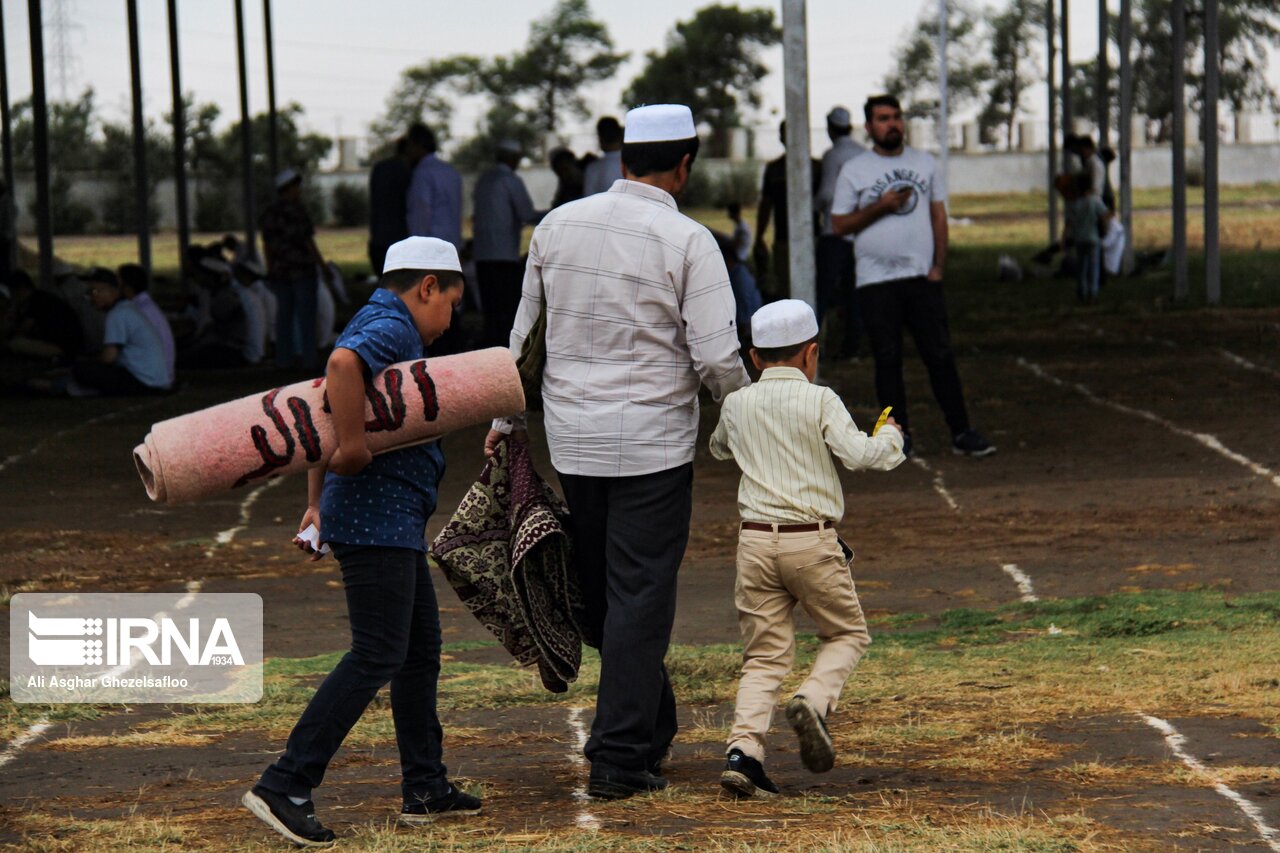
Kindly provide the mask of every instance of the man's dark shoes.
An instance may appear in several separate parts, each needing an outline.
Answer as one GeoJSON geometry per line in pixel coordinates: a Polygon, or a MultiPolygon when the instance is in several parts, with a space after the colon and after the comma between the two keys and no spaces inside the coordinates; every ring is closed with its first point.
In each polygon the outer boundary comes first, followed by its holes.
{"type": "Polygon", "coordinates": [[[953,440],[953,451],[956,455],[976,457],[984,457],[995,453],[998,449],[989,443],[986,438],[974,429],[969,429],[955,436],[953,440]]]}
{"type": "Polygon", "coordinates": [[[592,797],[608,800],[624,799],[637,794],[644,794],[665,789],[668,785],[667,780],[646,770],[638,771],[628,771],[597,763],[592,763],[587,792],[592,797]]]}
{"type": "Polygon", "coordinates": [[[785,711],[786,718],[798,737],[802,764],[811,772],[822,773],[831,770],[834,765],[835,754],[832,740],[822,717],[808,700],[802,696],[795,696],[787,705],[785,711]]]}
{"type": "Polygon", "coordinates": [[[397,821],[403,826],[419,826],[431,823],[440,818],[478,814],[482,808],[482,801],[478,798],[462,791],[451,784],[448,793],[434,799],[405,802],[397,821]]]}
{"type": "Polygon", "coordinates": [[[780,790],[767,776],[760,761],[745,754],[735,747],[729,752],[724,770],[720,779],[722,788],[736,798],[761,797],[765,798],[777,796],[780,790]]]}
{"type": "Polygon", "coordinates": [[[330,846],[335,840],[335,834],[320,823],[315,816],[313,803],[309,800],[297,806],[285,795],[274,792],[257,785],[243,795],[241,803],[261,820],[282,836],[299,846],[330,846]]]}

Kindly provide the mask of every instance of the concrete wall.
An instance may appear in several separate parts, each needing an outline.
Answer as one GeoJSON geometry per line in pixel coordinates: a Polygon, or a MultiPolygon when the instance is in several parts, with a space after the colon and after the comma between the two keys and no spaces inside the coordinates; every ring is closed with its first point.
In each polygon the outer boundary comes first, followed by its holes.
{"type": "MultiPolygon", "coordinates": [[[[953,151],[950,157],[950,189],[951,193],[978,194],[1011,193],[1043,190],[1047,183],[1046,152],[968,153],[953,151]]],[[[1225,185],[1241,185],[1280,180],[1280,143],[1222,145],[1219,150],[1220,181],[1225,185]]],[[[1169,188],[1171,181],[1171,151],[1166,145],[1132,149],[1133,184],[1137,188],[1169,188]]],[[[536,206],[543,208],[549,205],[557,182],[549,168],[539,165],[520,170],[536,206]]],[[[74,176],[72,194],[99,212],[110,190],[110,179],[91,175],[74,176]]],[[[34,233],[35,225],[30,209],[35,187],[31,175],[18,175],[16,192],[19,214],[18,228],[22,234],[34,233]]],[[[153,200],[159,209],[159,227],[165,231],[176,227],[175,196],[171,179],[161,180],[153,200]]],[[[367,174],[361,171],[322,173],[310,179],[319,184],[327,201],[338,184],[367,185],[367,174]]],[[[738,162],[700,159],[696,167],[717,175],[742,164],[738,162]]],[[[1188,146],[1188,170],[1194,176],[1202,171],[1202,149],[1188,146]]],[[[470,197],[475,175],[464,175],[465,215],[470,215],[470,197]]],[[[1118,184],[1118,165],[1112,164],[1111,179],[1118,184]]],[[[195,181],[189,184],[194,211],[195,181]]]]}

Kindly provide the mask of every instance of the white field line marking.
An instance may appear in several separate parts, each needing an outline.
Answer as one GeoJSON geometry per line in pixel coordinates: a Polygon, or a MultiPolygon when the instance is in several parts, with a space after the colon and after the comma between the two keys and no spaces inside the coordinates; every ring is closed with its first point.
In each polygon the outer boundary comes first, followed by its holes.
{"type": "MultiPolygon", "coordinates": [[[[575,737],[574,751],[569,756],[570,763],[580,768],[585,768],[586,762],[583,752],[587,741],[587,732],[583,723],[584,708],[580,707],[569,708],[568,720],[575,737]]],[[[576,817],[577,826],[587,829],[595,830],[600,828],[600,821],[583,805],[576,817]]],[[[571,795],[574,799],[584,803],[588,802],[589,798],[584,785],[580,780],[571,795]]]]}
{"type": "Polygon", "coordinates": [[[1191,439],[1232,461],[1245,467],[1258,476],[1269,481],[1273,485],[1280,489],[1280,475],[1240,454],[1226,447],[1217,437],[1207,433],[1198,433],[1179,426],[1151,412],[1129,406],[1097,396],[1083,384],[1067,382],[1048,373],[1040,366],[1019,356],[1017,363],[1044,380],[1061,387],[1073,389],[1094,403],[1162,426],[1174,433],[1191,439]]]}
{"type": "Polygon", "coordinates": [[[1243,812],[1272,851],[1280,852],[1280,832],[1266,823],[1264,815],[1257,806],[1217,779],[1214,773],[1186,750],[1186,738],[1165,720],[1153,716],[1142,715],[1143,722],[1161,732],[1170,751],[1188,767],[1197,773],[1202,774],[1213,783],[1214,791],[1232,802],[1243,812]]]}
{"type": "Polygon", "coordinates": [[[1265,366],[1259,365],[1237,354],[1225,349],[1219,349],[1220,354],[1229,361],[1245,369],[1265,374],[1274,378],[1280,378],[1280,371],[1265,366]]]}
{"type": "Polygon", "coordinates": [[[151,401],[138,404],[101,415],[78,423],[49,435],[24,452],[11,455],[0,461],[0,471],[19,461],[33,456],[47,446],[68,434],[141,409],[158,405],[160,401],[151,401]]]}
{"type": "Polygon", "coordinates": [[[4,766],[15,759],[20,751],[38,738],[52,725],[47,718],[42,718],[32,725],[24,732],[7,745],[0,753],[0,767],[4,766]]]}
{"type": "Polygon", "coordinates": [[[957,503],[946,488],[942,472],[936,471],[923,459],[916,455],[912,455],[911,461],[926,472],[933,475],[933,479],[932,484],[935,491],[940,495],[953,511],[959,511],[960,509],[957,503]]]}
{"type": "Polygon", "coordinates": [[[1002,570],[1012,578],[1016,584],[1021,594],[1021,601],[1030,603],[1039,601],[1039,597],[1035,593],[1031,578],[1025,573],[1015,564],[1008,563],[1001,566],[1002,570]]]}
{"type": "Polygon", "coordinates": [[[284,478],[278,477],[269,480],[251,491],[241,503],[239,513],[239,524],[218,533],[215,538],[215,542],[205,552],[205,557],[212,557],[216,548],[231,543],[238,533],[245,529],[249,523],[251,510],[253,506],[264,491],[280,484],[284,478]]]}

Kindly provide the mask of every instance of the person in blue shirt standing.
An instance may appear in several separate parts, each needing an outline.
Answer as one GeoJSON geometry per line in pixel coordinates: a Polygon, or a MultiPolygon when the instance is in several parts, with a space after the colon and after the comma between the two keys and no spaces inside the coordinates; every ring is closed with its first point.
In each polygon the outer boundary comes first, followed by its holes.
{"type": "MultiPolygon", "coordinates": [[[[284,753],[241,800],[245,806],[277,832],[300,846],[329,845],[336,836],[316,819],[311,798],[334,754],[380,688],[388,683],[402,771],[403,806],[398,821],[409,826],[425,824],[442,815],[477,814],[482,802],[450,784],[442,758],[442,731],[436,710],[441,643],[438,605],[426,560],[425,526],[436,505],[438,484],[446,467],[438,441],[371,456],[365,437],[366,383],[391,364],[425,358],[425,348],[446,330],[465,287],[457,254],[451,243],[434,238],[410,237],[389,247],[379,287],[343,331],[326,366],[326,391],[339,444],[327,466],[309,470],[308,505],[298,532],[315,525],[323,542],[330,545],[341,566],[352,633],[351,648],[317,690],[288,738],[284,753]]],[[[307,552],[313,549],[300,537],[294,541],[307,552]]]]}

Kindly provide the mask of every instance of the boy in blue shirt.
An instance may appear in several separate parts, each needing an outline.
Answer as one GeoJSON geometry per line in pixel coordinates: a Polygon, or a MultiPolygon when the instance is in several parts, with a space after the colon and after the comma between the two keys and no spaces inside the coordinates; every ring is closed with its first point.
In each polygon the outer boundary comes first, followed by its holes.
{"type": "MultiPolygon", "coordinates": [[[[308,471],[308,506],[299,528],[300,533],[314,524],[341,564],[352,632],[351,648],[315,693],[289,737],[284,754],[264,772],[258,784],[241,799],[244,805],[273,829],[299,846],[328,846],[336,836],[316,819],[310,792],[321,783],[329,761],[379,689],[390,681],[392,713],[401,761],[403,804],[399,820],[404,825],[422,825],[441,815],[478,813],[482,802],[451,785],[442,762],[442,730],[436,711],[441,639],[437,601],[425,557],[424,527],[436,505],[437,486],[446,465],[437,441],[372,457],[365,438],[365,384],[391,364],[425,358],[425,348],[445,331],[465,289],[458,256],[452,243],[416,235],[389,247],[379,287],[349,323],[335,345],[326,369],[326,390],[339,445],[325,468],[308,471]]],[[[313,550],[302,539],[294,539],[306,551],[313,550]]]]}

